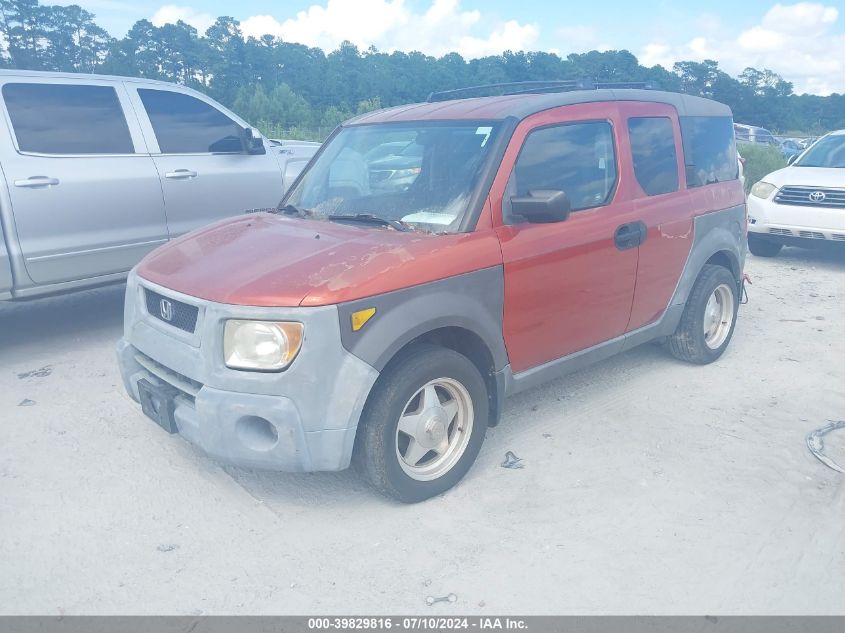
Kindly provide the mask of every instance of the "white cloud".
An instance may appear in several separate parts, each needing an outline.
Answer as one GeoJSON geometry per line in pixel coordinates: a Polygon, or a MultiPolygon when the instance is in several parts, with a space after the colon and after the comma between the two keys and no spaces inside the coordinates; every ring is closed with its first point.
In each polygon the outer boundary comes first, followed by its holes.
{"type": "Polygon", "coordinates": [[[434,55],[441,55],[454,51],[470,58],[499,53],[505,50],[526,50],[535,45],[539,35],[538,26],[511,20],[495,24],[487,24],[478,10],[465,11],[461,9],[459,0],[434,0],[423,13],[417,13],[407,6],[405,0],[329,0],[324,4],[315,4],[282,22],[269,15],[256,15],[241,21],[241,28],[246,35],[257,37],[268,33],[288,41],[333,50],[345,39],[362,48],[368,48],[371,44],[382,50],[417,50],[434,55]]]}
{"type": "Polygon", "coordinates": [[[566,54],[573,53],[582,53],[594,50],[603,51],[613,48],[600,40],[597,29],[591,26],[581,25],[560,27],[556,32],[558,44],[556,50],[562,49],[566,54]]]}
{"type": "Polygon", "coordinates": [[[201,35],[214,23],[215,19],[210,15],[187,6],[167,5],[162,5],[151,18],[151,22],[156,26],[162,26],[168,23],[175,23],[180,20],[196,28],[201,35]]]}
{"type": "Polygon", "coordinates": [[[706,36],[700,36],[680,45],[659,41],[653,41],[644,46],[639,56],[641,63],[649,66],[658,64],[670,69],[675,61],[713,59],[718,61],[721,68],[734,76],[749,66],[759,69],[769,68],[795,85],[795,91],[822,94],[845,91],[845,36],[833,33],[840,15],[837,8],[819,3],[800,2],[791,5],[776,4],[768,10],[757,25],[735,34],[709,32],[706,36]]]}

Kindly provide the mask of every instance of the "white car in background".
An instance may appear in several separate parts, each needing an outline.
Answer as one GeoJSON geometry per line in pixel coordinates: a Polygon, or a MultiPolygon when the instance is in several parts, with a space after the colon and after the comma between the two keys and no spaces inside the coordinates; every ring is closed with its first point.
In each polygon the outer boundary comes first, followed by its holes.
{"type": "Polygon", "coordinates": [[[753,186],[748,197],[748,240],[751,253],[758,256],[771,257],[777,255],[784,245],[808,247],[825,242],[845,242],[845,129],[826,134],[788,166],[769,174],[753,186]]]}

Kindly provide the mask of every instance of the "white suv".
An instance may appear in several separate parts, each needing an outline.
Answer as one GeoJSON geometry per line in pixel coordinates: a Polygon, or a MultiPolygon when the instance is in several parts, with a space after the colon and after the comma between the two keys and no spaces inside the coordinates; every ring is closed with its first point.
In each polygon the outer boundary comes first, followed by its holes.
{"type": "Polygon", "coordinates": [[[752,187],[748,202],[748,233],[749,249],[753,255],[769,257],[777,255],[783,245],[808,246],[825,241],[845,242],[845,129],[826,134],[799,156],[790,166],[770,173],[752,187]]]}

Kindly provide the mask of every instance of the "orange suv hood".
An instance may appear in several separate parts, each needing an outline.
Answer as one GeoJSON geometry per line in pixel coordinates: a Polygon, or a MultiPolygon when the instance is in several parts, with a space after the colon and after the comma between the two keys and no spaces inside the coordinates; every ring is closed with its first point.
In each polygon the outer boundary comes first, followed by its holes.
{"type": "Polygon", "coordinates": [[[413,232],[404,233],[376,226],[358,226],[325,221],[297,219],[262,213],[229,219],[183,236],[161,247],[146,257],[137,268],[139,276],[161,286],[192,296],[221,303],[258,306],[318,306],[353,300],[501,264],[501,251],[493,231],[438,236],[413,232]]]}

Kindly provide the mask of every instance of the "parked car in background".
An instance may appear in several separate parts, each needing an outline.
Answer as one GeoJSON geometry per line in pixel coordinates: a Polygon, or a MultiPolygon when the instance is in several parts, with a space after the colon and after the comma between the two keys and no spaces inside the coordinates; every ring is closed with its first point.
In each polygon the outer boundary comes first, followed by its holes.
{"type": "Polygon", "coordinates": [[[268,139],[268,146],[271,152],[276,153],[283,168],[282,173],[283,186],[285,191],[290,187],[319,148],[321,144],[319,142],[278,139],[268,139]]]}
{"type": "Polygon", "coordinates": [[[369,178],[370,186],[373,190],[388,191],[402,191],[411,185],[420,173],[423,154],[423,146],[417,142],[406,143],[400,151],[368,163],[369,178]]]}
{"type": "Polygon", "coordinates": [[[120,280],[148,251],[196,227],[254,208],[275,207],[294,178],[317,147],[274,145],[234,114],[203,94],[178,85],[131,78],[5,70],[0,71],[0,161],[4,177],[0,185],[0,299],[23,298],[120,280]]]}
{"type": "Polygon", "coordinates": [[[519,84],[514,95],[463,99],[461,90],[432,96],[429,103],[360,115],[333,135],[274,212],[222,221],[154,251],[131,274],[127,287],[124,336],[117,348],[125,388],[150,419],[223,461],[248,467],[290,471],[341,470],[354,463],[378,490],[408,503],[444,492],[460,480],[476,459],[488,427],[500,422],[505,397],[647,341],[663,340],[676,358],[703,365],[719,358],[731,341],[741,294],[746,236],[746,202],[740,185],[730,108],[713,101],[682,94],[621,88],[528,94],[519,84]],[[368,153],[402,133],[412,141],[419,171],[410,184],[384,191],[369,186],[368,153]]]}
{"type": "Polygon", "coordinates": [[[800,139],[788,138],[784,138],[780,143],[781,154],[788,160],[802,152],[804,148],[801,148],[800,139]]]}
{"type": "Polygon", "coordinates": [[[779,145],[777,141],[770,131],[764,128],[760,127],[742,124],[734,123],[734,130],[737,144],[760,144],[778,147],[779,145]]]}
{"type": "Polygon", "coordinates": [[[383,143],[367,151],[363,159],[369,164],[380,159],[399,154],[412,142],[408,140],[401,140],[399,141],[391,141],[383,143]]]}
{"type": "Polygon", "coordinates": [[[784,245],[811,246],[826,242],[845,242],[845,144],[845,130],[838,130],[822,137],[789,166],[771,173],[754,185],[748,198],[749,248],[754,255],[770,257],[777,255],[784,245]]]}

